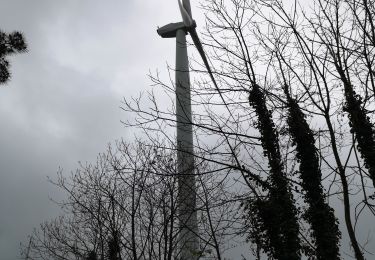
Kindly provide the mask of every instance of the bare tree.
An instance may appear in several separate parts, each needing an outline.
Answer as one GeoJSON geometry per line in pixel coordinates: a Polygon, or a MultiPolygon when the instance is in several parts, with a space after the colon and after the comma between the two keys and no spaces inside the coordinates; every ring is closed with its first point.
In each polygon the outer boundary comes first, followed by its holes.
{"type": "MultiPolygon", "coordinates": [[[[138,143],[134,145],[118,142],[114,148],[109,148],[107,152],[99,156],[96,164],[83,165],[69,178],[64,177],[61,171],[57,181],[53,183],[65,191],[69,197],[60,204],[65,213],[62,217],[45,223],[31,235],[29,246],[24,248],[23,255],[29,259],[106,259],[110,260],[131,259],[174,259],[179,253],[178,240],[179,236],[177,206],[178,191],[175,160],[176,155],[174,151],[138,143]]],[[[213,255],[220,259],[222,254],[226,223],[232,214],[229,207],[224,208],[220,199],[226,194],[219,179],[209,178],[208,173],[198,178],[203,185],[198,185],[198,198],[197,202],[199,219],[201,254],[206,256],[213,255]]]]}

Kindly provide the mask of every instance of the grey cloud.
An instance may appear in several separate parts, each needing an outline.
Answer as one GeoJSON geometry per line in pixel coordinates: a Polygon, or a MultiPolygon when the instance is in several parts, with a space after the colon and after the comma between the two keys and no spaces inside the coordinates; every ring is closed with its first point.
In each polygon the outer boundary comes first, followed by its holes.
{"type": "Polygon", "coordinates": [[[0,120],[1,124],[0,147],[0,259],[9,260],[19,259],[19,242],[27,242],[27,237],[38,224],[58,214],[59,210],[48,198],[60,199],[61,195],[47,181],[47,176],[54,177],[59,167],[67,174],[78,166],[77,161],[94,161],[98,153],[106,149],[107,143],[122,137],[127,138],[133,134],[119,123],[124,116],[119,107],[122,97],[137,93],[150,85],[146,75],[150,68],[164,68],[166,60],[174,55],[169,51],[173,43],[157,41],[156,26],[164,20],[167,2],[166,0],[160,14],[155,12],[157,4],[145,0],[129,1],[81,1],[69,0],[61,1],[39,0],[2,0],[0,12],[0,29],[7,31],[20,30],[24,33],[29,45],[29,53],[11,57],[12,69],[12,78],[9,84],[0,88],[0,120]]]}
{"type": "Polygon", "coordinates": [[[120,109],[122,97],[128,97],[149,89],[150,82],[146,75],[150,70],[159,69],[162,73],[162,78],[169,81],[165,63],[174,64],[174,41],[160,38],[155,31],[157,27],[180,19],[177,3],[173,4],[169,1],[131,0],[114,0],[110,1],[96,0],[66,0],[62,1],[44,0],[1,0],[0,17],[0,29],[7,31],[19,30],[23,32],[29,45],[29,53],[11,57],[12,69],[12,79],[8,85],[0,87],[0,178],[0,259],[9,260],[19,259],[19,242],[27,242],[27,236],[41,222],[57,215],[60,210],[49,200],[49,196],[58,200],[62,196],[47,181],[47,176],[54,177],[59,167],[67,174],[78,166],[77,161],[95,161],[97,154],[105,150],[108,142],[121,138],[132,138],[134,130],[126,129],[121,125],[120,120],[126,120],[126,115],[120,109]]]}

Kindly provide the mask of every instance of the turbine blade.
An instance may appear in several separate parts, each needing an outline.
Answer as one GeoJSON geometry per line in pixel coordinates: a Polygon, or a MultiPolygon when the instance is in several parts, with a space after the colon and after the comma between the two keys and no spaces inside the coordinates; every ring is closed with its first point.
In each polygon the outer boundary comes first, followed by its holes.
{"type": "Polygon", "coordinates": [[[232,112],[228,106],[221,91],[218,86],[216,81],[214,77],[210,66],[206,55],[203,48],[203,45],[202,45],[197,33],[195,27],[191,27],[190,29],[189,27],[189,32],[196,47],[203,61],[213,83],[220,97],[233,120],[235,120],[234,116],[233,116],[232,112]]]}
{"type": "Polygon", "coordinates": [[[205,54],[204,50],[197,33],[195,29],[196,28],[193,28],[189,30],[189,32],[196,47],[202,59],[209,74],[211,79],[217,90],[219,90],[218,86],[214,77],[210,66],[207,58],[205,54]]]}
{"type": "Polygon", "coordinates": [[[191,27],[193,24],[193,20],[182,4],[180,0],[177,0],[179,5],[179,7],[183,21],[186,27],[191,27]]]}
{"type": "Polygon", "coordinates": [[[182,4],[184,8],[187,12],[192,19],[192,14],[191,9],[190,0],[182,0],[182,4]]]}

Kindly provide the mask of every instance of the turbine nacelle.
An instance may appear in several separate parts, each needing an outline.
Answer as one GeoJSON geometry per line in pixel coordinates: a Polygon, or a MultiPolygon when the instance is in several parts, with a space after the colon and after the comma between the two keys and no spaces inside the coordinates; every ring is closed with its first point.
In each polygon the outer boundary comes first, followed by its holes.
{"type": "Polygon", "coordinates": [[[189,32],[192,29],[196,27],[196,24],[194,20],[193,19],[192,25],[189,27],[186,26],[184,22],[172,23],[166,25],[157,29],[157,33],[163,38],[175,38],[176,36],[177,31],[182,29],[183,31],[184,29],[185,33],[189,32]]]}
{"type": "Polygon", "coordinates": [[[163,38],[172,38],[176,37],[176,35],[177,31],[182,29],[186,33],[196,28],[196,23],[192,18],[191,16],[190,5],[189,3],[183,0],[185,2],[183,3],[182,4],[180,0],[177,0],[182,18],[183,22],[173,23],[168,24],[162,27],[157,29],[157,33],[163,38]]]}

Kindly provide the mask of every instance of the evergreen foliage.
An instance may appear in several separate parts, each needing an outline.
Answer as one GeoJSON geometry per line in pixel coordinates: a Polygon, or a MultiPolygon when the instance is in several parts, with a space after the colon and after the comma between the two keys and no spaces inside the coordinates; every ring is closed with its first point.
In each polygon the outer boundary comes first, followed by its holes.
{"type": "Polygon", "coordinates": [[[9,34],[3,33],[5,32],[0,31],[0,84],[3,84],[7,82],[10,78],[10,70],[9,72],[10,64],[9,62],[6,58],[7,55],[11,55],[17,53],[26,52],[27,50],[27,46],[23,36],[22,33],[18,32],[13,32],[9,34]]]}

